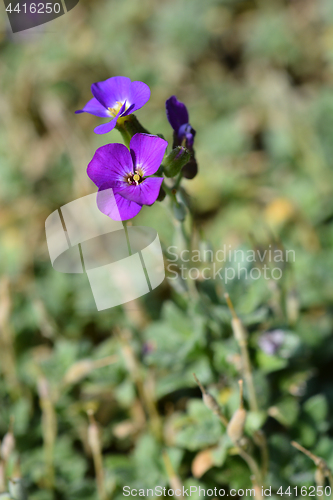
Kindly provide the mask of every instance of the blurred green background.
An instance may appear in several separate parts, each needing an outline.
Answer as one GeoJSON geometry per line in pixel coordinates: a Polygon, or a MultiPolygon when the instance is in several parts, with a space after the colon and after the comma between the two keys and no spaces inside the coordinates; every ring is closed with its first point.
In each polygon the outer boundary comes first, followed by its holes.
{"type": "MultiPolygon", "coordinates": [[[[16,447],[9,460],[7,475],[23,476],[31,500],[97,499],[93,459],[88,437],[87,409],[93,410],[100,429],[104,464],[106,498],[122,498],[122,486],[146,487],[171,485],[172,471],[186,484],[240,488],[251,486],[247,466],[237,457],[219,422],[202,403],[192,373],[208,386],[230,417],[237,407],[238,347],[231,334],[230,317],[221,291],[210,282],[197,284],[202,297],[199,304],[177,284],[167,281],[156,290],[136,302],[99,313],[91,306],[91,292],[86,278],[57,273],[50,265],[43,224],[50,213],[67,203],[96,190],[85,170],[97,147],[110,142],[122,142],[118,131],[99,137],[92,132],[101,120],[90,115],[74,115],[91,97],[90,84],[120,74],[149,84],[152,98],[136,115],[150,133],[162,133],[171,142],[172,133],[165,115],[165,99],[174,94],[188,106],[192,126],[196,129],[196,154],[200,169],[197,178],[183,183],[191,198],[195,222],[205,245],[248,249],[273,244],[295,251],[295,263],[286,267],[281,283],[264,280],[237,280],[226,287],[248,329],[256,385],[262,412],[251,417],[248,432],[264,423],[271,454],[268,486],[313,485],[314,463],[291,448],[292,438],[333,464],[333,377],[332,370],[333,348],[333,5],[331,0],[117,0],[81,1],[72,12],[30,33],[11,34],[1,5],[0,36],[0,156],[1,160],[0,257],[0,437],[6,434],[13,416],[16,447]],[[276,329],[284,331],[283,347],[272,355],[259,348],[262,333],[276,329]],[[117,356],[111,365],[97,368],[95,361],[110,356],[117,356]]],[[[167,201],[144,208],[134,223],[157,228],[163,247],[179,244],[180,228],[173,220],[167,201]]]]}

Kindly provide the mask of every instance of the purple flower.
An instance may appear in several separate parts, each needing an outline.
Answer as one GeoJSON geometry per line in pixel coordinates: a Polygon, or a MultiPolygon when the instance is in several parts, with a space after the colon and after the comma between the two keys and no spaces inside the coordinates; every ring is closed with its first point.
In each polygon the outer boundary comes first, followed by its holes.
{"type": "Polygon", "coordinates": [[[184,146],[190,150],[194,149],[193,148],[194,138],[196,133],[189,123],[189,117],[187,109],[185,105],[181,102],[177,100],[176,96],[171,96],[166,102],[166,112],[168,120],[174,131],[175,138],[175,142],[174,147],[180,145],[184,146]]]}
{"type": "Polygon", "coordinates": [[[156,136],[139,133],[133,136],[130,142],[130,152],[123,144],[110,144],[103,146],[97,150],[87,169],[88,176],[98,186],[97,203],[99,210],[114,220],[127,220],[136,216],[140,211],[143,205],[152,205],[158,197],[163,179],[162,177],[147,177],[154,174],[161,165],[167,145],[166,141],[156,136]]]}
{"type": "Polygon", "coordinates": [[[285,334],[283,330],[278,329],[272,331],[266,332],[259,337],[258,344],[262,351],[269,355],[275,355],[283,344],[285,339],[285,334]]]}
{"type": "Polygon", "coordinates": [[[95,133],[102,134],[110,132],[116,125],[119,118],[130,114],[143,107],[150,97],[150,89],[145,83],[138,81],[131,82],[129,78],[121,76],[117,76],[108,79],[104,81],[92,84],[91,90],[94,97],[88,102],[82,110],[76,111],[76,113],[81,113],[86,112],[104,118],[111,118],[110,122],[100,125],[95,129],[95,133]]]}

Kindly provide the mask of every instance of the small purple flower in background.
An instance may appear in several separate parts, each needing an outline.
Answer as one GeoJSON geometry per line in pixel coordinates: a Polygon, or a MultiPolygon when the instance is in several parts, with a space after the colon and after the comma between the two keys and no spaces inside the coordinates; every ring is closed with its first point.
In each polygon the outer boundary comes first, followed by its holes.
{"type": "Polygon", "coordinates": [[[174,147],[179,146],[184,146],[192,152],[193,147],[194,139],[196,133],[189,123],[189,117],[187,109],[185,105],[181,102],[177,100],[176,96],[171,96],[166,102],[166,112],[168,120],[174,131],[175,135],[175,142],[174,147]]]}
{"type": "Polygon", "coordinates": [[[102,118],[111,118],[111,122],[97,126],[94,133],[101,134],[107,133],[114,129],[119,118],[132,114],[143,106],[150,99],[150,89],[145,83],[138,81],[131,82],[128,77],[118,76],[107,79],[104,81],[92,84],[91,90],[94,97],[88,102],[82,110],[76,111],[76,113],[81,113],[86,112],[102,118]]]}
{"type": "Polygon", "coordinates": [[[130,142],[130,152],[123,144],[110,144],[103,146],[97,150],[87,169],[88,176],[96,184],[99,189],[97,196],[97,204],[100,211],[114,220],[127,220],[136,216],[141,210],[143,205],[152,205],[158,197],[163,179],[162,177],[147,177],[153,175],[161,165],[167,145],[166,141],[156,136],[138,133],[134,135],[130,142]],[[112,188],[114,196],[110,196],[107,190],[112,188]]]}
{"type": "Polygon", "coordinates": [[[283,344],[285,339],[285,334],[283,330],[278,329],[262,334],[259,339],[258,344],[262,351],[269,355],[275,355],[283,344]]]}

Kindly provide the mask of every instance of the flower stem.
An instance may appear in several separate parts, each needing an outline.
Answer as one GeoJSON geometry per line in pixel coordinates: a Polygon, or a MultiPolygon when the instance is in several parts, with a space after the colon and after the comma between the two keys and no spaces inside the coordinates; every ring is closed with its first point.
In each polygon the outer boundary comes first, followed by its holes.
{"type": "Polygon", "coordinates": [[[248,390],[249,399],[249,403],[251,411],[258,412],[258,407],[257,398],[254,384],[253,379],[251,366],[249,354],[248,349],[247,337],[247,333],[242,323],[238,317],[236,313],[228,293],[226,293],[225,296],[227,303],[233,317],[232,322],[232,326],[235,338],[239,346],[241,352],[242,364],[244,374],[244,378],[246,382],[248,390]]]}
{"type": "Polygon", "coordinates": [[[331,488],[331,500],[333,500],[333,479],[332,472],[328,465],[327,464],[324,459],[315,455],[298,443],[292,440],[291,444],[292,446],[300,451],[308,457],[314,462],[318,469],[320,469],[324,475],[324,477],[327,477],[331,488]]]}
{"type": "Polygon", "coordinates": [[[182,180],[183,176],[182,170],[181,170],[178,175],[173,189],[179,190],[178,189],[182,180]]]}
{"type": "Polygon", "coordinates": [[[128,248],[129,256],[133,255],[132,254],[130,242],[128,234],[127,221],[123,221],[125,234],[126,235],[126,239],[128,248]]]}
{"type": "Polygon", "coordinates": [[[127,147],[129,147],[130,141],[133,136],[137,133],[141,133],[150,134],[140,123],[133,113],[132,114],[124,117],[118,118],[116,128],[121,134],[125,143],[127,147]]]}
{"type": "MultiPolygon", "coordinates": [[[[205,406],[211,410],[215,415],[217,415],[223,425],[227,428],[229,423],[228,419],[223,413],[216,400],[208,393],[195,374],[193,374],[194,378],[200,389],[202,393],[205,406]]],[[[257,463],[254,458],[243,449],[240,445],[236,443],[236,448],[238,453],[241,457],[247,464],[250,470],[255,477],[257,485],[262,485],[262,478],[260,470],[257,463]]],[[[241,395],[241,401],[242,399],[242,393],[241,395]]]]}
{"type": "Polygon", "coordinates": [[[239,454],[247,464],[250,470],[255,477],[256,482],[259,486],[262,485],[262,478],[260,470],[257,463],[251,455],[250,455],[243,449],[238,445],[236,447],[239,454]]]}
{"type": "Polygon", "coordinates": [[[105,483],[103,464],[102,451],[101,444],[98,427],[91,409],[88,412],[89,421],[88,434],[89,447],[90,446],[93,458],[94,465],[96,477],[96,481],[99,500],[106,500],[105,483]]]}

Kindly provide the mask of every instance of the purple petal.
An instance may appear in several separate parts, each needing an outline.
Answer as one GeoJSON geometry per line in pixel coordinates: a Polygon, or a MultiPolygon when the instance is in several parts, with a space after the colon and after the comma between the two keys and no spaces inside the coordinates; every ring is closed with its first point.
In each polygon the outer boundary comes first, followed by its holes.
{"type": "Polygon", "coordinates": [[[187,109],[185,105],[181,102],[177,100],[176,96],[171,96],[166,102],[166,112],[168,120],[173,129],[178,133],[180,126],[185,124],[189,122],[189,117],[187,109]]]}
{"type": "Polygon", "coordinates": [[[163,181],[163,178],[157,177],[151,177],[146,179],[138,185],[129,185],[120,191],[119,189],[118,193],[128,200],[129,200],[141,205],[152,205],[156,200],[159,194],[161,185],[163,181]]]}
{"type": "Polygon", "coordinates": [[[194,138],[196,134],[196,131],[192,128],[190,124],[188,124],[188,123],[181,126],[178,131],[178,138],[182,143],[183,139],[185,139],[186,147],[191,150],[193,148],[194,138]]]}
{"type": "Polygon", "coordinates": [[[91,89],[93,96],[102,104],[107,108],[113,108],[116,104],[118,102],[124,103],[127,99],[128,104],[131,104],[130,100],[131,96],[131,80],[126,77],[118,76],[120,77],[113,77],[101,82],[99,82],[92,84],[91,89]]]}
{"type": "Polygon", "coordinates": [[[133,162],[129,151],[123,144],[110,144],[103,146],[96,151],[93,158],[87,168],[87,173],[90,179],[99,187],[108,182],[109,187],[118,187],[121,185],[125,184],[124,177],[129,173],[133,173],[133,162]]]}
{"type": "Polygon", "coordinates": [[[125,116],[134,112],[143,107],[150,98],[150,91],[149,86],[144,83],[139,81],[135,81],[131,83],[131,95],[128,103],[130,106],[123,115],[125,116]]]}
{"type": "Polygon", "coordinates": [[[94,132],[99,135],[103,134],[108,133],[114,129],[116,125],[119,114],[109,122],[98,126],[94,129],[94,132]]]}
{"type": "Polygon", "coordinates": [[[130,142],[130,148],[134,166],[134,170],[141,168],[145,176],[154,174],[158,169],[162,162],[166,148],[168,144],[165,140],[153,135],[138,133],[133,136],[130,142]]]}
{"type": "Polygon", "coordinates": [[[82,110],[79,110],[74,113],[79,114],[85,112],[86,112],[99,117],[108,117],[110,116],[108,111],[97,99],[93,98],[86,104],[82,110]]]}
{"type": "Polygon", "coordinates": [[[117,123],[117,121],[119,117],[123,112],[126,107],[126,100],[125,102],[121,108],[116,116],[109,122],[105,124],[100,125],[95,128],[94,131],[97,134],[102,134],[107,133],[114,129],[117,123]]]}
{"type": "Polygon", "coordinates": [[[134,202],[128,200],[124,198],[116,192],[112,191],[107,184],[104,184],[99,190],[97,194],[97,205],[100,211],[114,220],[118,221],[122,221],[130,219],[136,216],[141,210],[142,206],[134,202]]]}

